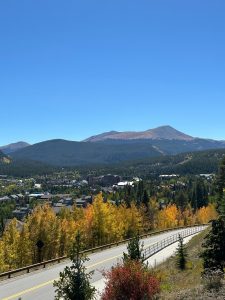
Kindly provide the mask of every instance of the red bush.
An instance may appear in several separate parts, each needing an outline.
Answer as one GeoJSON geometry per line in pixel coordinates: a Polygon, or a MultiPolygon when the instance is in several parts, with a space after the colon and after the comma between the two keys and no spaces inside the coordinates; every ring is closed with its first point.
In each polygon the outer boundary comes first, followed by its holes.
{"type": "Polygon", "coordinates": [[[106,281],[106,287],[102,295],[102,300],[151,300],[155,294],[159,293],[160,287],[159,280],[145,267],[141,263],[137,262],[130,261],[123,265],[118,265],[110,271],[105,274],[106,281]]]}

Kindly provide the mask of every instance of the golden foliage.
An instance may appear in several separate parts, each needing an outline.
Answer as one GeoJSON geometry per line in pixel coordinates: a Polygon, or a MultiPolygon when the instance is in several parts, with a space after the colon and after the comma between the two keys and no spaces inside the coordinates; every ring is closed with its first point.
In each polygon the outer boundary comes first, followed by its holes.
{"type": "Polygon", "coordinates": [[[67,254],[71,246],[78,231],[81,233],[86,249],[100,245],[114,242],[131,237],[148,229],[163,229],[181,226],[192,225],[196,223],[205,223],[217,217],[216,209],[211,203],[208,207],[203,207],[194,214],[191,207],[186,208],[182,213],[175,204],[171,205],[159,210],[158,204],[155,198],[150,199],[148,208],[141,206],[139,209],[133,202],[128,208],[124,203],[118,206],[104,199],[100,192],[95,198],[92,204],[85,208],[78,208],[75,206],[70,210],[64,207],[57,216],[54,211],[49,205],[37,206],[24,223],[22,227],[18,227],[18,221],[14,218],[6,228],[0,241],[0,270],[1,272],[38,262],[38,256],[36,243],[40,239],[44,244],[42,251],[42,259],[47,260],[67,254]]]}
{"type": "Polygon", "coordinates": [[[217,218],[217,213],[215,208],[214,205],[210,204],[206,207],[203,207],[198,210],[196,214],[197,222],[200,224],[208,223],[209,221],[217,218]]]}

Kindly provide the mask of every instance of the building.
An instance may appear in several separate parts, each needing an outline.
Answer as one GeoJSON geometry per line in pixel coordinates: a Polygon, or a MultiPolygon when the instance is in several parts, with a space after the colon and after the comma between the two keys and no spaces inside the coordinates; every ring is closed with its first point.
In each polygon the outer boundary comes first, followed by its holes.
{"type": "Polygon", "coordinates": [[[13,218],[17,218],[16,219],[21,221],[26,217],[27,217],[30,212],[31,214],[31,209],[30,209],[27,207],[23,207],[15,209],[12,213],[13,218]]]}
{"type": "Polygon", "coordinates": [[[99,185],[104,187],[111,186],[115,185],[116,184],[122,180],[122,178],[121,177],[117,175],[107,174],[108,175],[103,175],[98,177],[92,176],[94,175],[89,175],[87,178],[88,184],[92,186],[93,185],[99,185]]]}

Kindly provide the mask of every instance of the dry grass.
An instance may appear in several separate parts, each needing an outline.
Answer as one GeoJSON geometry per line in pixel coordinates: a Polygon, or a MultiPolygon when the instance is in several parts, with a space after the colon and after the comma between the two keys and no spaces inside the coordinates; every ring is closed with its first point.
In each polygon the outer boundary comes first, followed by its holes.
{"type": "Polygon", "coordinates": [[[201,273],[203,269],[202,260],[198,257],[202,250],[202,245],[204,238],[209,230],[207,230],[196,236],[186,245],[187,249],[188,256],[187,261],[187,266],[186,270],[182,271],[179,270],[176,265],[176,258],[172,257],[164,263],[157,267],[156,272],[159,274],[162,284],[161,283],[162,291],[159,299],[167,300],[171,300],[198,299],[225,299],[225,287],[223,287],[219,293],[211,292],[207,292],[202,285],[201,273]]]}

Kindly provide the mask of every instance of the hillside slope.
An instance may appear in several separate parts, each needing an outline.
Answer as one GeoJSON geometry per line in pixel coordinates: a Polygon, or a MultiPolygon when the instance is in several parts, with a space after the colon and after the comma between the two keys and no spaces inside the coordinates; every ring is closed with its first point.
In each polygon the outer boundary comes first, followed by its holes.
{"type": "MultiPolygon", "coordinates": [[[[182,175],[192,174],[215,173],[218,171],[219,164],[221,160],[225,155],[225,149],[219,149],[217,150],[213,150],[183,153],[175,155],[160,156],[134,160],[130,160],[117,163],[112,163],[104,164],[94,163],[72,166],[74,165],[67,165],[66,169],[70,170],[76,168],[80,173],[84,177],[90,174],[90,172],[96,175],[108,174],[109,173],[121,175],[125,178],[132,178],[137,176],[143,178],[149,178],[149,176],[157,176],[161,174],[174,174],[174,173],[182,175]]],[[[47,163],[25,159],[17,158],[10,159],[10,163],[7,163],[0,158],[0,174],[16,176],[30,176],[38,174],[47,174],[61,170],[61,166],[54,166],[47,163]]],[[[1,153],[2,157],[6,156],[1,153]]]]}
{"type": "Polygon", "coordinates": [[[97,165],[90,168],[86,166],[82,166],[78,167],[79,172],[85,176],[89,174],[90,170],[96,175],[99,175],[111,173],[120,175],[126,178],[132,178],[137,176],[142,178],[157,177],[161,174],[165,174],[194,175],[202,174],[217,173],[221,160],[225,155],[225,149],[220,149],[216,150],[212,150],[196,152],[191,152],[165,156],[148,158],[146,159],[123,162],[118,164],[102,165],[97,165]]]}
{"type": "Polygon", "coordinates": [[[123,161],[162,155],[161,153],[151,145],[143,142],[133,143],[128,145],[123,143],[118,145],[118,144],[91,143],[85,142],[75,142],[63,140],[52,140],[50,141],[42,142],[25,148],[12,154],[12,158],[21,159],[34,160],[58,166],[73,166],[86,164],[115,163],[123,161]]]}
{"type": "Polygon", "coordinates": [[[146,140],[141,140],[119,141],[119,140],[100,142],[77,142],[62,140],[51,140],[32,145],[10,154],[12,157],[18,159],[38,161],[57,166],[74,166],[96,164],[113,164],[132,160],[143,159],[154,157],[159,157],[169,155],[175,155],[180,153],[198,151],[209,149],[216,149],[221,148],[221,144],[217,142],[199,139],[190,141],[176,140],[156,140],[152,141],[146,140]]]}
{"type": "Polygon", "coordinates": [[[4,165],[10,163],[10,158],[6,155],[0,150],[0,165],[4,165]]]}
{"type": "Polygon", "coordinates": [[[29,146],[25,145],[21,145],[23,148],[11,153],[12,157],[18,159],[37,161],[58,166],[74,166],[96,164],[113,164],[131,160],[144,159],[154,157],[159,157],[169,155],[175,155],[181,153],[225,148],[225,141],[219,141],[207,139],[194,138],[169,126],[162,126],[157,128],[148,130],[143,132],[118,132],[114,131],[98,135],[90,138],[83,142],[69,141],[60,139],[45,141],[29,146]]]}

